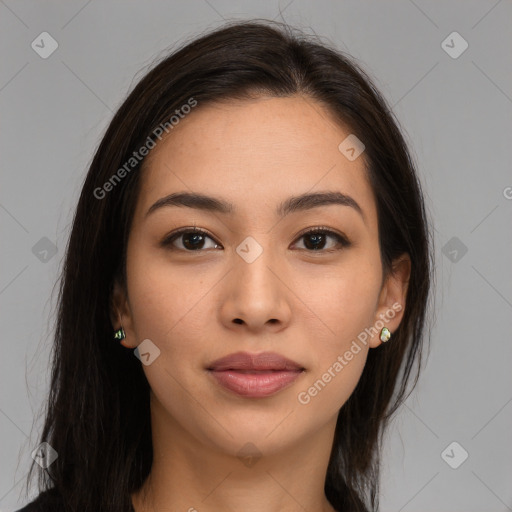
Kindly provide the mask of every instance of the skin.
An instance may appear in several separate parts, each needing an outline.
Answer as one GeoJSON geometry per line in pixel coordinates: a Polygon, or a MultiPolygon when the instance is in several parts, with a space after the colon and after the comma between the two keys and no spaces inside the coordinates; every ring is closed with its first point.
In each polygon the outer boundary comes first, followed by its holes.
{"type": "MultiPolygon", "coordinates": [[[[381,343],[378,335],[371,337],[356,356],[306,405],[299,403],[297,396],[314,384],[365,329],[370,327],[396,302],[404,307],[411,262],[406,254],[396,261],[391,275],[383,276],[378,241],[376,202],[364,168],[364,155],[350,162],[337,147],[351,132],[338,124],[321,105],[308,98],[298,96],[287,98],[262,98],[196,107],[151,153],[145,167],[127,250],[127,290],[115,284],[113,326],[126,329],[125,347],[133,348],[148,338],[160,349],[160,356],[143,368],[151,387],[151,412],[154,460],[150,477],[132,499],[136,512],[172,510],[271,512],[334,511],[324,495],[324,483],[338,412],[353,391],[363,371],[368,351],[381,343]],[[205,368],[214,360],[237,351],[256,353],[273,350],[299,363],[307,370],[289,387],[269,398],[244,399],[217,385],[205,368]],[[329,205],[278,217],[274,209],[290,196],[321,191],[339,191],[352,197],[361,207],[364,217],[350,206],[329,205]],[[160,208],[146,216],[147,211],[159,198],[180,191],[205,193],[231,202],[237,212],[226,214],[176,206],[160,208]],[[183,235],[175,239],[174,246],[162,247],[159,242],[177,228],[196,226],[209,232],[200,250],[193,251],[183,235]],[[329,236],[316,252],[311,249],[311,237],[300,236],[303,229],[323,226],[346,236],[352,244],[345,248],[329,236]],[[235,250],[247,236],[253,237],[264,251],[253,263],[247,263],[235,250]],[[250,441],[260,457],[253,465],[243,464],[237,454],[250,441]]],[[[393,334],[401,321],[403,309],[385,324],[393,334]]]]}

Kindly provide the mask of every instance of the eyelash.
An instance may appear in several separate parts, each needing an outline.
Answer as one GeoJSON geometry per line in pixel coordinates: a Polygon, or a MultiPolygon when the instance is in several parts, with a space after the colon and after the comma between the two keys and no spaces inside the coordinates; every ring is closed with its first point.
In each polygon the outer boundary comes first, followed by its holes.
{"type": "MultiPolygon", "coordinates": [[[[325,227],[320,226],[308,230],[299,234],[297,240],[309,235],[316,234],[325,234],[335,239],[340,247],[336,248],[315,250],[301,249],[309,253],[331,253],[348,247],[352,244],[346,237],[325,227]]],[[[165,237],[161,242],[161,246],[173,250],[191,253],[198,252],[204,252],[204,249],[192,250],[181,249],[173,247],[172,243],[182,235],[185,234],[200,234],[206,236],[214,241],[216,244],[221,245],[205,230],[197,227],[189,228],[181,228],[165,237]]]]}

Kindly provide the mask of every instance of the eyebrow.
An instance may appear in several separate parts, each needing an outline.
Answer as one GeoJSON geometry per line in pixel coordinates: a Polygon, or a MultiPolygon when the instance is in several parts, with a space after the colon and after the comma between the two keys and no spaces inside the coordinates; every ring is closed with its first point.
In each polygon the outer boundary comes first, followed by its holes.
{"type": "MultiPolygon", "coordinates": [[[[360,214],[364,221],[365,216],[359,204],[351,197],[340,192],[329,192],[306,193],[298,196],[292,196],[280,204],[276,210],[276,215],[280,217],[284,217],[292,213],[300,211],[304,211],[323,206],[334,205],[339,205],[351,207],[360,214]]],[[[185,207],[224,214],[229,214],[236,213],[236,208],[230,203],[222,199],[198,193],[182,192],[176,192],[161,198],[154,203],[146,212],[145,217],[159,209],[172,206],[185,207]]]]}

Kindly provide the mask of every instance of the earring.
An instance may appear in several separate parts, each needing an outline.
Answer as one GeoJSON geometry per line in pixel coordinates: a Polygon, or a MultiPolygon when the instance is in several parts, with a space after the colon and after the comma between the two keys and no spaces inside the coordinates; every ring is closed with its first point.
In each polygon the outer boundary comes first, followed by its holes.
{"type": "Polygon", "coordinates": [[[387,327],[383,327],[380,333],[380,339],[382,342],[386,342],[390,339],[391,335],[391,333],[387,327]]]}
{"type": "Polygon", "coordinates": [[[125,332],[122,326],[121,327],[121,328],[115,331],[114,334],[114,339],[119,340],[120,342],[126,338],[125,332]]]}
{"type": "Polygon", "coordinates": [[[122,342],[126,337],[125,331],[124,330],[122,326],[121,317],[121,316],[119,313],[119,311],[117,311],[118,316],[120,323],[120,328],[114,331],[114,336],[113,334],[114,339],[119,340],[119,342],[122,342]]]}

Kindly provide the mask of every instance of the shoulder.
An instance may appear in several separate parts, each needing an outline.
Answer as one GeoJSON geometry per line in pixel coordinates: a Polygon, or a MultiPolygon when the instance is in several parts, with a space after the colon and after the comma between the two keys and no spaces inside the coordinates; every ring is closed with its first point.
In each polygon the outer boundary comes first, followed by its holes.
{"type": "Polygon", "coordinates": [[[54,489],[50,489],[41,493],[31,502],[21,509],[17,510],[16,512],[63,512],[63,507],[62,502],[58,493],[54,489]]]}

